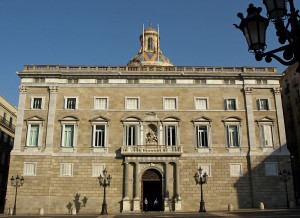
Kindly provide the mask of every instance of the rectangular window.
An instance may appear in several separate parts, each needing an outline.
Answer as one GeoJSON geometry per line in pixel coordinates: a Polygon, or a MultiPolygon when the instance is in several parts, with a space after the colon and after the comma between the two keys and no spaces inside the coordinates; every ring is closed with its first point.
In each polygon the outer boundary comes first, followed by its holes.
{"type": "Polygon", "coordinates": [[[201,166],[202,172],[204,175],[205,171],[208,176],[209,176],[213,175],[211,173],[211,164],[204,164],[200,163],[202,164],[198,164],[198,170],[201,166]]]}
{"type": "Polygon", "coordinates": [[[92,165],[92,177],[99,177],[101,174],[103,177],[103,170],[105,169],[105,165],[104,164],[94,163],[92,165]]]}
{"type": "Polygon", "coordinates": [[[237,109],[236,104],[236,99],[226,99],[225,104],[226,102],[226,110],[236,110],[237,109]]]}
{"type": "Polygon", "coordinates": [[[275,162],[265,162],[265,175],[268,176],[278,176],[278,170],[277,163],[275,162]]]}
{"type": "Polygon", "coordinates": [[[166,126],[165,129],[165,137],[166,145],[176,145],[177,142],[176,141],[177,129],[175,125],[168,125],[170,126],[166,126]]]}
{"type": "Polygon", "coordinates": [[[169,110],[173,110],[177,109],[177,99],[175,98],[164,98],[164,109],[169,110]]]}
{"type": "Polygon", "coordinates": [[[126,128],[126,135],[125,139],[126,141],[126,145],[137,145],[137,125],[127,125],[126,128]]]}
{"type": "Polygon", "coordinates": [[[65,109],[76,109],[77,107],[76,102],[77,104],[77,99],[75,98],[66,98],[65,105],[65,109]]]}
{"type": "Polygon", "coordinates": [[[12,127],[13,119],[11,116],[9,122],[9,127],[11,128],[12,127]]]}
{"type": "Polygon", "coordinates": [[[208,130],[207,126],[198,126],[196,127],[197,143],[197,147],[208,147],[208,133],[207,128],[208,130]]]}
{"type": "Polygon", "coordinates": [[[268,99],[258,99],[258,110],[269,110],[269,106],[268,99]]]}
{"type": "Polygon", "coordinates": [[[24,164],[23,175],[26,176],[35,176],[36,174],[37,163],[35,163],[25,162],[24,164]]]}
{"type": "Polygon", "coordinates": [[[28,133],[28,137],[27,146],[38,146],[39,130],[39,125],[37,124],[29,124],[28,129],[29,127],[28,133]]]}
{"type": "Polygon", "coordinates": [[[94,109],[99,109],[101,110],[108,109],[108,99],[106,98],[100,98],[96,97],[98,98],[94,98],[94,109]]]}
{"type": "Polygon", "coordinates": [[[63,130],[62,147],[73,147],[74,135],[74,125],[64,125],[63,130]]]}
{"type": "Polygon", "coordinates": [[[94,129],[93,146],[96,147],[104,147],[105,145],[105,125],[96,125],[93,127],[94,129]]]}
{"type": "Polygon", "coordinates": [[[242,170],[242,164],[230,164],[230,176],[236,177],[241,176],[243,175],[242,170]]]}
{"type": "Polygon", "coordinates": [[[262,138],[262,146],[269,147],[273,147],[272,129],[272,126],[270,125],[263,125],[261,126],[262,138]]]}
{"type": "Polygon", "coordinates": [[[206,98],[195,98],[195,109],[198,110],[207,110],[208,108],[208,103],[206,98]]]}
{"type": "Polygon", "coordinates": [[[126,98],[126,109],[132,110],[136,110],[139,109],[139,99],[137,98],[126,98]]]}
{"type": "Polygon", "coordinates": [[[42,98],[40,97],[35,97],[34,99],[33,97],[31,108],[34,109],[42,109],[42,98]]]}
{"type": "Polygon", "coordinates": [[[238,127],[237,125],[228,125],[227,128],[227,139],[228,147],[237,147],[239,146],[239,142],[238,127]]]}
{"type": "Polygon", "coordinates": [[[73,163],[61,163],[60,168],[60,176],[73,176],[73,163]]]}

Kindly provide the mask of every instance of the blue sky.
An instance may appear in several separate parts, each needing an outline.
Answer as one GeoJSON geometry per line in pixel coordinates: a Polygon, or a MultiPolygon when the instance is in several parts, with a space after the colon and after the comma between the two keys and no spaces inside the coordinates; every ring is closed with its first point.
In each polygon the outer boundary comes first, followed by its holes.
{"type": "MultiPolygon", "coordinates": [[[[161,48],[164,54],[177,66],[275,66],[280,73],[286,68],[274,60],[270,64],[263,62],[257,62],[252,54],[248,53],[245,39],[241,32],[233,27],[233,23],[239,24],[240,20],[236,15],[239,11],[245,14],[249,3],[263,7],[262,15],[266,15],[262,0],[196,0],[101,0],[0,0],[0,94],[17,107],[18,102],[20,79],[15,72],[23,70],[23,65],[28,64],[92,65],[125,65],[138,51],[140,45],[139,40],[143,22],[147,26],[149,20],[155,28],[159,23],[161,39],[161,48]]],[[[267,33],[268,49],[275,48],[278,44],[271,24],[267,33]]],[[[300,9],[300,1],[295,0],[295,7],[300,9]]]]}

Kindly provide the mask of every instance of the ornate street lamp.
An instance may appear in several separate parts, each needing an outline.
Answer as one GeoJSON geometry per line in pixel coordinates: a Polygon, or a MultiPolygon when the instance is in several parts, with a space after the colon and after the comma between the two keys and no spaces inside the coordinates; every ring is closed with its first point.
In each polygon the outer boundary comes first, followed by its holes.
{"type": "Polygon", "coordinates": [[[291,177],[291,173],[288,170],[284,169],[284,170],[279,172],[280,180],[284,182],[285,184],[286,199],[287,203],[287,207],[288,209],[290,208],[288,194],[287,186],[287,182],[290,181],[291,177]]]}
{"type": "MultiPolygon", "coordinates": [[[[254,53],[257,61],[261,61],[264,57],[266,62],[271,62],[273,58],[282,64],[288,66],[300,61],[300,30],[298,10],[295,10],[293,0],[262,0],[266,8],[268,18],[265,18],[260,15],[262,9],[259,7],[255,7],[251,3],[247,10],[248,15],[245,19],[242,13],[238,13],[238,17],[242,20],[239,25],[234,24],[234,26],[242,31],[248,43],[248,51],[254,53]],[[266,30],[270,22],[274,23],[279,43],[284,45],[276,49],[264,53],[265,48],[267,47],[265,42],[266,30]],[[282,51],[282,58],[275,54],[282,51]],[[290,12],[287,11],[287,1],[289,4],[290,12]]],[[[300,72],[300,67],[298,66],[297,72],[300,72]]]]}
{"type": "Polygon", "coordinates": [[[110,186],[110,182],[112,178],[109,174],[107,177],[107,172],[108,172],[105,168],[103,171],[103,176],[100,174],[99,178],[98,176],[100,187],[103,186],[104,188],[104,195],[103,199],[102,210],[100,214],[102,215],[106,215],[108,214],[107,211],[106,194],[106,187],[109,186],[110,186]]]}
{"type": "Polygon", "coordinates": [[[15,187],[16,188],[15,191],[15,198],[14,203],[13,214],[11,215],[16,215],[16,209],[17,193],[18,187],[23,186],[24,182],[24,179],[22,175],[21,179],[18,174],[15,179],[13,176],[12,176],[10,180],[11,180],[11,186],[15,187]]]}
{"type": "Polygon", "coordinates": [[[200,184],[201,195],[200,206],[199,212],[206,212],[205,205],[205,203],[203,199],[203,190],[202,185],[206,183],[207,183],[208,177],[207,173],[206,172],[202,173],[203,169],[201,167],[199,168],[197,174],[196,172],[194,178],[197,186],[197,184],[200,184]]]}

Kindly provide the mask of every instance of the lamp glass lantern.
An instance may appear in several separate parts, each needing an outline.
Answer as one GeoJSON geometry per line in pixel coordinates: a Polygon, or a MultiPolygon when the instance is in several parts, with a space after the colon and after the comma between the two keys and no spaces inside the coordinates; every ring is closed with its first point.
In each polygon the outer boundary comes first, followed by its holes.
{"type": "Polygon", "coordinates": [[[260,13],[262,9],[259,6],[258,8],[253,6],[253,4],[250,4],[247,10],[248,14],[246,18],[243,17],[242,13],[238,13],[238,17],[242,20],[239,26],[235,26],[240,29],[243,33],[246,39],[248,46],[248,51],[253,52],[264,51],[266,47],[266,30],[268,26],[269,22],[269,20],[268,19],[261,16],[260,13]]]}
{"type": "Polygon", "coordinates": [[[263,2],[266,7],[268,16],[270,19],[274,19],[274,20],[283,18],[283,17],[287,15],[287,8],[286,4],[287,0],[264,0],[263,2]]]}

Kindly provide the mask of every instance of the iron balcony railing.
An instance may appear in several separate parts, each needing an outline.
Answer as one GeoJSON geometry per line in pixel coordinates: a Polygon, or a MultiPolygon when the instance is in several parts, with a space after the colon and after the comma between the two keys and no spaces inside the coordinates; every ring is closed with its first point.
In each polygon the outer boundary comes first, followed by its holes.
{"type": "Polygon", "coordinates": [[[10,122],[4,118],[5,117],[0,116],[0,125],[14,133],[15,131],[15,126],[10,122]]]}

